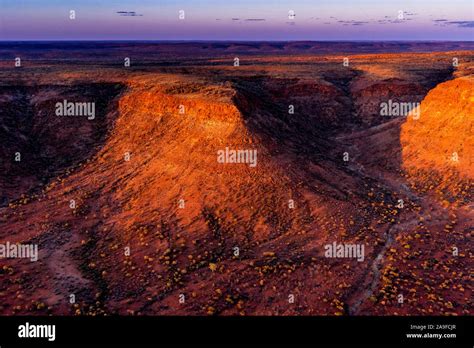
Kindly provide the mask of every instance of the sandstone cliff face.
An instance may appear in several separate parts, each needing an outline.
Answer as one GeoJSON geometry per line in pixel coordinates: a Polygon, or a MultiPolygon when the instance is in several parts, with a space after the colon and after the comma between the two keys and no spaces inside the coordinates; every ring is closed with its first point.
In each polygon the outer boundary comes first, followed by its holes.
{"type": "Polygon", "coordinates": [[[380,112],[380,107],[381,103],[391,100],[397,102],[406,102],[413,103],[420,102],[427,91],[428,90],[418,83],[408,83],[395,79],[389,79],[377,83],[373,83],[366,87],[361,88],[354,84],[353,89],[353,95],[356,101],[355,104],[358,117],[361,118],[362,123],[368,125],[376,125],[385,122],[390,121],[391,117],[381,117],[380,112]]]}
{"type": "Polygon", "coordinates": [[[401,128],[400,139],[402,150],[403,169],[404,167],[424,191],[435,187],[438,193],[444,192],[453,198],[469,201],[473,193],[472,181],[474,177],[474,77],[463,77],[440,84],[429,92],[421,104],[421,111],[419,119],[409,116],[401,128]]]}

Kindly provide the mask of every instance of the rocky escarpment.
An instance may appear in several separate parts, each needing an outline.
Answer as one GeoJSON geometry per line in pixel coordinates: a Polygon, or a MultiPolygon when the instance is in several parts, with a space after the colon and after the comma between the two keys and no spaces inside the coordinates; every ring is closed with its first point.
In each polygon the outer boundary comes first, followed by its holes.
{"type": "Polygon", "coordinates": [[[402,154],[403,168],[407,170],[417,187],[424,192],[435,190],[440,196],[461,201],[467,203],[472,201],[474,190],[473,184],[474,174],[474,79],[470,77],[464,77],[440,84],[428,94],[421,104],[421,111],[419,117],[410,116],[401,128],[400,140],[402,148],[402,154]]]}

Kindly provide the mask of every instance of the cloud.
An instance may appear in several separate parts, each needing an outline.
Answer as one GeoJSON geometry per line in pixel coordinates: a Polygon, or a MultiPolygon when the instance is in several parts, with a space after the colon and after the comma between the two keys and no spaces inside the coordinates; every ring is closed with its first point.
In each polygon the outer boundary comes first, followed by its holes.
{"type": "Polygon", "coordinates": [[[142,14],[138,14],[134,11],[117,11],[116,13],[120,15],[121,16],[127,16],[132,17],[143,16],[142,14]]]}
{"type": "Polygon", "coordinates": [[[356,26],[360,26],[370,23],[366,21],[358,21],[352,20],[348,21],[340,20],[336,22],[346,25],[344,26],[351,25],[356,26]]]}
{"type": "Polygon", "coordinates": [[[433,25],[440,26],[444,26],[453,25],[457,26],[461,28],[474,28],[474,21],[452,21],[445,19],[433,19],[435,20],[431,20],[436,24],[433,25]]]}
{"type": "MultiPolygon", "coordinates": [[[[396,19],[385,19],[377,20],[376,23],[381,24],[393,24],[404,23],[402,22],[413,20],[409,18],[402,19],[398,19],[398,18],[396,19]]],[[[387,16],[386,16],[383,18],[391,18],[387,16]]]]}
{"type": "Polygon", "coordinates": [[[457,25],[458,27],[467,28],[474,28],[474,21],[447,21],[449,22],[444,22],[450,25],[457,25]]]}

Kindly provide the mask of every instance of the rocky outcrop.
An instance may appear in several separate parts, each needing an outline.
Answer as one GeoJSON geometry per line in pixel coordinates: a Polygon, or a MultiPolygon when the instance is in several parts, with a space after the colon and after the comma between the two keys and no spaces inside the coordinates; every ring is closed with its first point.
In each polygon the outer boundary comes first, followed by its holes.
{"type": "Polygon", "coordinates": [[[402,149],[403,168],[407,170],[420,190],[427,191],[434,190],[444,197],[472,203],[473,193],[474,161],[474,79],[470,77],[464,77],[440,84],[432,90],[428,94],[421,104],[421,113],[418,119],[410,115],[401,128],[400,140],[402,149]]]}

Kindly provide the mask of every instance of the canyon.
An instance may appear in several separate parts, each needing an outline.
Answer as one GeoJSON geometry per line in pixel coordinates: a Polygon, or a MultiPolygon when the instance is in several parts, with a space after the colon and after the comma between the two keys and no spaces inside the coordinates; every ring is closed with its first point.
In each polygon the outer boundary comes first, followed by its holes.
{"type": "Polygon", "coordinates": [[[18,259],[0,259],[0,314],[121,315],[472,315],[472,287],[469,272],[472,267],[474,140],[474,45],[453,43],[406,45],[306,43],[218,44],[106,44],[93,46],[77,43],[26,45],[0,44],[0,243],[38,244],[38,262],[18,259]],[[57,117],[55,104],[63,101],[95,104],[95,117],[57,117]],[[418,115],[388,117],[380,115],[380,104],[389,102],[420,103],[418,115]],[[219,163],[216,155],[229,149],[256,151],[255,165],[219,163]],[[325,245],[359,245],[365,254],[358,258],[325,258],[325,245]],[[131,57],[131,67],[123,67],[123,57],[131,57]],[[22,67],[13,66],[16,56],[22,56],[22,67]],[[237,55],[241,64],[233,66],[237,55]]]}

